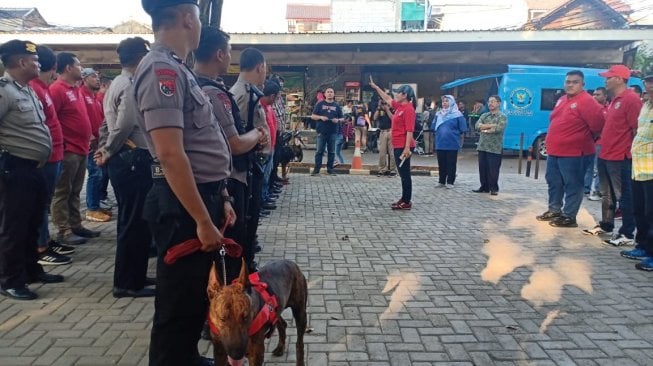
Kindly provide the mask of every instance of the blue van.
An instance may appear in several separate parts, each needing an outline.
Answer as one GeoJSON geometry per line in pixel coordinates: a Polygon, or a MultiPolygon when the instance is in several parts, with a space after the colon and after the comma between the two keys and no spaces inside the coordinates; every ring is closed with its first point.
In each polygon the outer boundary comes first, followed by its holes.
{"type": "MultiPolygon", "coordinates": [[[[557,101],[564,93],[564,82],[567,71],[580,70],[585,74],[585,89],[589,91],[601,86],[605,86],[605,79],[597,74],[606,70],[600,69],[548,66],[518,65],[508,65],[508,71],[504,73],[491,74],[457,80],[442,85],[441,90],[447,90],[482,81],[491,81],[486,96],[497,94],[502,98],[502,111],[509,117],[504,139],[504,152],[518,152],[520,145],[520,135],[524,133],[524,150],[531,146],[540,151],[541,156],[546,156],[546,147],[544,143],[549,123],[549,116],[557,101]]],[[[629,81],[629,85],[638,85],[643,88],[642,80],[633,77],[629,81]]]]}

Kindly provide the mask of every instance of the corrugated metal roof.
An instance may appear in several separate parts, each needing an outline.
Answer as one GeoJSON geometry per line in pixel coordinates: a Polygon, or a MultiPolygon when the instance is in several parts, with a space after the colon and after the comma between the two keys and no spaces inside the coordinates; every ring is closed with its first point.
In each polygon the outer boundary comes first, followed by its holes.
{"type": "Polygon", "coordinates": [[[327,5],[319,5],[297,4],[287,4],[286,15],[286,19],[291,20],[329,20],[331,17],[331,6],[327,5]]]}

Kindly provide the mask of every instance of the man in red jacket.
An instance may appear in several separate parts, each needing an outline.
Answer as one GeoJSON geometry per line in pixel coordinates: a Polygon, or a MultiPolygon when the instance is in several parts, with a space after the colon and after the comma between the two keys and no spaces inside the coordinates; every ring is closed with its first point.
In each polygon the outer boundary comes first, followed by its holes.
{"type": "Polygon", "coordinates": [[[535,218],[540,221],[549,221],[550,226],[559,227],[577,227],[576,219],[583,197],[585,171],[592,162],[595,154],[595,136],[599,135],[603,127],[604,119],[601,107],[591,95],[584,90],[584,74],[580,71],[574,70],[567,73],[564,86],[566,95],[560,98],[550,116],[550,123],[546,139],[546,143],[548,155],[547,160],[546,177],[549,199],[548,210],[535,218]]]}
{"type": "Polygon", "coordinates": [[[86,105],[87,112],[91,125],[91,136],[90,149],[87,160],[87,168],[88,174],[86,188],[86,202],[87,208],[85,216],[86,220],[96,222],[106,222],[111,220],[110,211],[101,210],[100,205],[101,195],[103,180],[103,170],[95,164],[94,155],[98,147],[99,134],[99,130],[104,118],[103,107],[100,103],[97,97],[97,93],[100,89],[100,82],[98,73],[92,68],[84,68],[82,71],[82,84],[80,88],[80,93],[86,105]]]}
{"type": "Polygon", "coordinates": [[[59,230],[57,239],[67,244],[81,244],[86,242],[86,238],[98,237],[101,233],[84,228],[81,223],[80,204],[80,194],[83,186],[86,168],[86,164],[91,134],[91,125],[84,100],[79,91],[78,83],[82,80],[82,68],[75,54],[65,52],[57,54],[57,71],[59,78],[49,87],[55,109],[62,128],[64,143],[64,156],[62,166],[61,175],[55,190],[51,208],[52,220],[59,230]]]}
{"type": "Polygon", "coordinates": [[[643,107],[639,95],[628,88],[628,81],[631,73],[627,66],[621,65],[615,65],[600,75],[606,78],[606,88],[613,99],[607,109],[605,124],[600,141],[601,149],[597,163],[602,200],[602,209],[601,220],[597,226],[586,231],[596,235],[604,233],[612,233],[614,228],[615,210],[618,206],[622,213],[622,227],[609,239],[604,242],[615,246],[632,245],[636,226],[633,211],[631,179],[632,165],[631,146],[637,131],[639,113],[643,107]]]}
{"type": "MultiPolygon", "coordinates": [[[[51,203],[53,192],[59,177],[64,153],[62,131],[48,87],[56,78],[56,56],[52,50],[45,46],[37,46],[37,52],[39,57],[40,69],[40,76],[28,82],[42,103],[45,116],[45,122],[50,132],[52,147],[52,151],[48,161],[43,168],[46,181],[47,195],[47,206],[51,203]]],[[[42,265],[63,265],[71,263],[71,258],[65,255],[74,253],[74,247],[68,246],[51,239],[48,227],[48,210],[44,207],[43,211],[44,219],[39,233],[38,248],[39,254],[38,263],[42,265]]]]}

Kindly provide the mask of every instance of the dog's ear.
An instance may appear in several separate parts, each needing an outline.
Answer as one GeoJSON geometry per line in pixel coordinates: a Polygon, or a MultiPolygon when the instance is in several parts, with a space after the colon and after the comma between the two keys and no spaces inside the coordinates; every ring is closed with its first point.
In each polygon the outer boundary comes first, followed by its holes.
{"type": "Polygon", "coordinates": [[[216,269],[215,263],[213,263],[210,269],[209,278],[207,289],[208,298],[211,299],[215,297],[219,291],[221,287],[217,274],[216,269]]]}
{"type": "Polygon", "coordinates": [[[238,281],[242,286],[243,288],[247,288],[250,284],[249,279],[249,275],[247,267],[244,258],[240,261],[242,262],[241,266],[241,270],[238,281]]]}

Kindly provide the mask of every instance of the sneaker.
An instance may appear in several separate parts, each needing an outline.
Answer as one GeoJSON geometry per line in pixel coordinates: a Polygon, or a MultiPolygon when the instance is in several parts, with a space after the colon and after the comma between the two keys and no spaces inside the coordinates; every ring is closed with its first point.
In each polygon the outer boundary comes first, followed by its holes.
{"type": "Polygon", "coordinates": [[[59,254],[55,252],[49,247],[45,252],[39,253],[38,264],[45,265],[66,265],[71,263],[72,259],[64,255],[59,254]]]}
{"type": "Polygon", "coordinates": [[[399,204],[403,202],[400,198],[398,201],[391,204],[391,208],[395,209],[397,208],[399,204]]]}
{"type": "Polygon", "coordinates": [[[536,220],[541,221],[550,221],[561,216],[561,213],[559,212],[555,212],[547,211],[542,214],[537,216],[536,215],[536,220]]]}
{"type": "Polygon", "coordinates": [[[454,184],[447,184],[446,183],[445,188],[449,189],[453,189],[454,188],[454,184]]]}
{"type": "Polygon", "coordinates": [[[334,162],[333,166],[334,168],[340,165],[340,163],[338,162],[334,162]]]}
{"type": "Polygon", "coordinates": [[[399,202],[391,208],[394,210],[410,210],[412,206],[413,205],[409,202],[405,202],[401,201],[402,202],[399,202]]]}
{"type": "Polygon", "coordinates": [[[438,188],[442,188],[446,187],[446,184],[440,183],[435,187],[438,188]]]}
{"type": "Polygon", "coordinates": [[[636,269],[646,271],[653,271],[653,257],[646,257],[639,263],[635,264],[636,269]]]}
{"type": "Polygon", "coordinates": [[[601,235],[609,233],[602,229],[600,225],[596,225],[596,226],[590,229],[586,229],[582,230],[582,233],[586,235],[598,236],[601,235]]]}
{"type": "Polygon", "coordinates": [[[604,240],[605,243],[608,244],[615,246],[621,246],[634,245],[634,239],[628,238],[625,235],[617,233],[618,234],[614,235],[611,239],[604,240]]]}
{"type": "Polygon", "coordinates": [[[397,176],[397,173],[395,172],[390,172],[387,174],[385,174],[389,177],[393,177],[397,176]]]}
{"type": "Polygon", "coordinates": [[[99,210],[87,210],[85,216],[85,217],[87,221],[96,222],[107,222],[111,220],[111,216],[110,216],[103,212],[99,210]]]}
{"type": "Polygon", "coordinates": [[[110,217],[112,217],[113,211],[112,213],[111,209],[107,209],[100,207],[98,211],[103,213],[109,216],[110,217]]]}
{"type": "Polygon", "coordinates": [[[386,173],[388,172],[378,171],[376,176],[379,177],[381,177],[388,174],[386,173]]]}
{"type": "Polygon", "coordinates": [[[310,174],[310,176],[315,177],[319,176],[320,175],[319,170],[318,172],[314,172],[310,174]]]}
{"type": "Polygon", "coordinates": [[[573,218],[564,216],[560,216],[560,217],[554,219],[549,222],[549,225],[553,227],[557,227],[568,228],[578,227],[576,220],[573,218]]]}
{"type": "Polygon", "coordinates": [[[48,245],[49,249],[56,253],[63,255],[67,255],[71,254],[75,252],[75,248],[72,246],[66,245],[54,240],[49,240],[48,245]]]}
{"type": "Polygon", "coordinates": [[[58,233],[56,241],[67,245],[79,245],[87,243],[87,239],[83,237],[79,236],[75,234],[70,230],[64,230],[66,231],[61,231],[58,233]]]}
{"type": "Polygon", "coordinates": [[[646,251],[640,248],[634,248],[636,249],[629,250],[625,250],[620,252],[620,255],[625,258],[636,260],[641,260],[647,257],[648,257],[648,255],[646,251]]]}
{"type": "Polygon", "coordinates": [[[593,191],[595,192],[591,192],[589,196],[586,198],[591,201],[600,201],[602,199],[599,193],[600,192],[593,191]]]}
{"type": "Polygon", "coordinates": [[[89,230],[89,229],[83,227],[79,227],[79,228],[72,229],[72,233],[81,237],[86,238],[92,238],[99,237],[101,233],[100,231],[89,230]]]}

